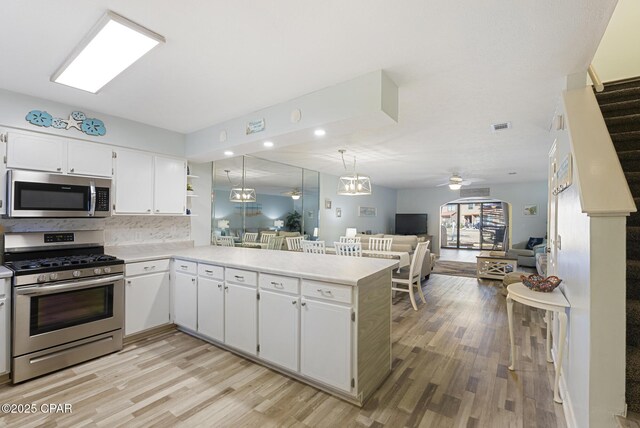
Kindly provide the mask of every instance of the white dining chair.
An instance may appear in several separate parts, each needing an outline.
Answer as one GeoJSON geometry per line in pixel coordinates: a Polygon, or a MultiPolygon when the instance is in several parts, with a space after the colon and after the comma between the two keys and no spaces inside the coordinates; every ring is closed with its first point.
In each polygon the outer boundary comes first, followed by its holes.
{"type": "Polygon", "coordinates": [[[269,239],[272,237],[276,236],[276,233],[274,232],[262,232],[260,236],[260,243],[268,243],[269,239]]]}
{"type": "Polygon", "coordinates": [[[334,246],[336,255],[343,256],[362,257],[362,244],[358,242],[359,243],[339,242],[334,242],[334,246]]]}
{"type": "Polygon", "coordinates": [[[382,251],[391,251],[392,244],[393,238],[380,238],[372,237],[369,241],[369,250],[382,251]]]}
{"type": "Polygon", "coordinates": [[[229,236],[220,236],[222,237],[217,237],[217,245],[227,247],[233,247],[235,246],[235,242],[233,237],[229,236]]]}
{"type": "Polygon", "coordinates": [[[299,236],[297,237],[287,237],[286,239],[287,247],[289,251],[301,251],[302,249],[302,242],[304,238],[305,237],[299,236]]]}
{"type": "Polygon", "coordinates": [[[284,242],[284,237],[282,236],[277,236],[273,235],[268,241],[266,249],[275,250],[281,250],[284,242]]]}
{"type": "Polygon", "coordinates": [[[306,241],[302,240],[302,248],[304,253],[319,254],[326,254],[325,245],[325,241],[306,241]]]}
{"type": "Polygon", "coordinates": [[[246,243],[253,243],[257,242],[258,234],[259,233],[250,232],[246,232],[243,236],[243,242],[246,243]]]}
{"type": "Polygon", "coordinates": [[[414,310],[418,310],[414,293],[414,287],[417,288],[418,293],[422,301],[426,304],[426,300],[422,291],[421,284],[421,269],[426,255],[427,247],[427,243],[421,241],[416,248],[409,269],[401,269],[398,271],[394,271],[392,275],[392,291],[408,292],[414,310]]]}
{"type": "Polygon", "coordinates": [[[342,236],[339,238],[339,242],[344,243],[360,243],[361,241],[361,237],[359,236],[352,237],[348,236],[342,236]]]}

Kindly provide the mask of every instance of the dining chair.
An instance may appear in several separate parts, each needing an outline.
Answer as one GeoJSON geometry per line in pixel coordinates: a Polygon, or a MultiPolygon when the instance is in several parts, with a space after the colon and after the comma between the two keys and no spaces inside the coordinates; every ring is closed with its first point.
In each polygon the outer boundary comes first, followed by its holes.
{"type": "Polygon", "coordinates": [[[302,242],[304,238],[303,236],[300,236],[296,237],[287,237],[286,239],[287,247],[289,251],[301,251],[302,249],[302,242]]]}
{"type": "Polygon", "coordinates": [[[246,232],[243,236],[243,242],[246,243],[253,243],[257,242],[258,234],[259,233],[250,232],[246,232]]]}
{"type": "Polygon", "coordinates": [[[369,241],[369,250],[382,251],[391,251],[392,244],[393,238],[380,238],[372,237],[369,241]]]}
{"type": "Polygon", "coordinates": [[[272,237],[276,236],[276,233],[274,232],[262,232],[260,238],[260,243],[268,243],[269,239],[272,237]]]}
{"type": "Polygon", "coordinates": [[[273,235],[268,241],[266,249],[275,250],[281,250],[284,242],[284,237],[282,236],[277,236],[273,235]]]}
{"type": "Polygon", "coordinates": [[[334,242],[335,251],[336,255],[343,256],[362,257],[362,244],[358,242],[357,243],[341,242],[334,242]]]}
{"type": "Polygon", "coordinates": [[[305,253],[318,254],[326,254],[325,247],[325,241],[304,241],[303,239],[302,244],[303,252],[305,253]]]}
{"type": "Polygon", "coordinates": [[[361,237],[357,236],[353,237],[346,236],[342,236],[339,238],[339,242],[342,243],[360,243],[361,241],[361,237]]]}
{"type": "Polygon", "coordinates": [[[418,293],[422,301],[426,304],[426,300],[422,291],[421,284],[421,270],[426,254],[428,244],[425,242],[420,242],[416,248],[409,269],[404,268],[392,273],[392,291],[408,292],[414,310],[418,310],[414,293],[414,287],[417,288],[418,293]]]}
{"type": "Polygon", "coordinates": [[[234,247],[235,245],[234,238],[230,236],[220,236],[222,237],[217,237],[217,245],[227,247],[234,247]]]}

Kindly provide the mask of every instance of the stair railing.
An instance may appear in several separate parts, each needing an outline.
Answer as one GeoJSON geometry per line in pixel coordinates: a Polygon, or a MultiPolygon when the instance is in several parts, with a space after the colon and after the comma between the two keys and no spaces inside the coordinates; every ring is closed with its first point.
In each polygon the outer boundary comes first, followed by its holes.
{"type": "Polygon", "coordinates": [[[590,64],[588,68],[588,73],[593,85],[596,92],[601,92],[604,90],[604,86],[596,71],[592,64],[590,64]]]}

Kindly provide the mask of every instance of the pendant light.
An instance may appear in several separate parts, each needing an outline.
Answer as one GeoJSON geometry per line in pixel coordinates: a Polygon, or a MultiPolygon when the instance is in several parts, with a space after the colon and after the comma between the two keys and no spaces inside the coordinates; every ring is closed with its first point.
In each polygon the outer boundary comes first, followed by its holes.
{"type": "Polygon", "coordinates": [[[356,159],[354,155],[353,168],[353,172],[349,174],[344,157],[345,149],[339,150],[346,173],[339,178],[337,194],[340,195],[356,196],[363,195],[371,195],[372,191],[371,180],[369,176],[356,173],[356,159]]]}
{"type": "Polygon", "coordinates": [[[230,178],[229,174],[231,170],[225,170],[228,180],[231,185],[231,189],[229,199],[232,202],[241,203],[256,202],[256,193],[255,189],[251,188],[245,188],[244,185],[241,187],[234,187],[230,178]]]}

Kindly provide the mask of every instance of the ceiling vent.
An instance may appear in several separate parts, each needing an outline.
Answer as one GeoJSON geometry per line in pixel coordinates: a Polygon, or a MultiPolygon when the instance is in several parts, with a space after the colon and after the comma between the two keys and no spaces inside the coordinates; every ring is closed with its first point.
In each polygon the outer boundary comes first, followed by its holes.
{"type": "Polygon", "coordinates": [[[494,132],[510,129],[511,127],[511,122],[503,122],[505,123],[501,123],[493,124],[491,126],[491,130],[494,132]]]}

